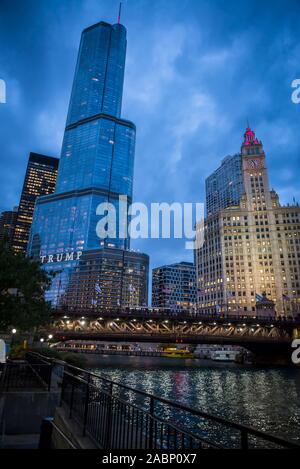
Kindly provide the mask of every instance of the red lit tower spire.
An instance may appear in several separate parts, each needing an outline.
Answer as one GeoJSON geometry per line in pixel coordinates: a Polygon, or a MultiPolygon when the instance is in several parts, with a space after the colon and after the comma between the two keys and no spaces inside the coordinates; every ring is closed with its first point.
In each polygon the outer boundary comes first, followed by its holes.
{"type": "Polygon", "coordinates": [[[249,145],[260,145],[263,143],[257,139],[253,130],[248,126],[246,129],[246,131],[244,134],[244,140],[242,145],[244,146],[244,145],[248,146],[249,145]]]}

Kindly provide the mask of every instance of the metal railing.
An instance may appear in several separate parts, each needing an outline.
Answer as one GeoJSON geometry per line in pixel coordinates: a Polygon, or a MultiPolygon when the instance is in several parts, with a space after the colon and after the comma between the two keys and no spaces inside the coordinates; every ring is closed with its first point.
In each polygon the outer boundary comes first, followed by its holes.
{"type": "Polygon", "coordinates": [[[163,319],[186,320],[221,321],[229,321],[234,322],[243,321],[251,323],[254,321],[259,321],[266,324],[300,324],[300,313],[294,316],[278,316],[274,317],[258,315],[256,313],[250,314],[243,314],[239,312],[221,313],[209,314],[198,311],[180,310],[182,311],[173,311],[169,309],[159,308],[120,308],[97,311],[91,309],[87,310],[81,309],[53,310],[53,318],[80,318],[84,316],[97,318],[100,316],[104,318],[114,318],[121,317],[126,318],[163,319]]]}
{"type": "Polygon", "coordinates": [[[32,364],[27,361],[25,362],[16,362],[18,363],[9,362],[2,365],[0,372],[0,392],[17,391],[28,391],[37,389],[50,390],[51,382],[51,365],[45,362],[32,364]]]}
{"type": "Polygon", "coordinates": [[[62,385],[61,404],[68,413],[70,419],[75,419],[82,429],[82,434],[90,436],[98,446],[104,449],[151,449],[174,450],[217,448],[289,448],[300,449],[300,445],[225,419],[150,394],[110,380],[102,376],[71,366],[67,365],[64,371],[62,385]]]}

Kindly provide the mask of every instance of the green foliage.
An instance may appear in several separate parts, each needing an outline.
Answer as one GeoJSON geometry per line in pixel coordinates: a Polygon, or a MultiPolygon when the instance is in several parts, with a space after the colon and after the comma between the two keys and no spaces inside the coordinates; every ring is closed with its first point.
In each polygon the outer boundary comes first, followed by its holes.
{"type": "Polygon", "coordinates": [[[25,349],[23,344],[14,344],[11,348],[9,354],[9,358],[13,360],[20,359],[24,359],[26,354],[27,350],[25,349]]]}
{"type": "Polygon", "coordinates": [[[48,358],[52,358],[62,360],[62,358],[59,352],[56,350],[52,348],[48,348],[44,347],[42,348],[38,347],[31,347],[29,351],[38,353],[48,358]]]}
{"type": "Polygon", "coordinates": [[[64,361],[69,364],[79,368],[85,368],[87,363],[86,357],[78,353],[68,352],[64,352],[58,351],[52,348],[31,348],[30,351],[39,353],[40,354],[46,357],[60,360],[64,361]]]}
{"type": "Polygon", "coordinates": [[[85,368],[86,366],[87,361],[85,357],[77,353],[67,352],[60,352],[60,359],[66,362],[70,365],[72,365],[79,368],[85,368]]]}
{"type": "Polygon", "coordinates": [[[50,319],[50,307],[44,298],[44,292],[49,286],[52,278],[42,269],[39,262],[34,261],[26,256],[22,253],[14,253],[9,246],[5,239],[0,244],[0,330],[4,331],[9,328],[13,327],[20,331],[32,331],[37,327],[47,323],[50,319]]]}

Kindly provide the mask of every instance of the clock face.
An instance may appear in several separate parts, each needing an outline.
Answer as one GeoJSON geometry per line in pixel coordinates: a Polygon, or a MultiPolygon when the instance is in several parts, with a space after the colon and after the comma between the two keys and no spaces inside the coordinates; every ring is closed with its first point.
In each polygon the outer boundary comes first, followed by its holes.
{"type": "Polygon", "coordinates": [[[249,163],[251,168],[255,168],[254,169],[259,167],[259,163],[258,160],[252,159],[251,159],[249,163]]]}
{"type": "Polygon", "coordinates": [[[262,162],[260,160],[256,159],[249,159],[248,162],[248,167],[251,169],[257,169],[261,168],[261,164],[262,162]]]}

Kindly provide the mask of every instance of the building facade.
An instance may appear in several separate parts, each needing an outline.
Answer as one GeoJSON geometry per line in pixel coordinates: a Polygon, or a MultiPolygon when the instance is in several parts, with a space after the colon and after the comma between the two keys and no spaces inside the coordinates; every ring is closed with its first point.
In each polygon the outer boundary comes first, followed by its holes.
{"type": "Polygon", "coordinates": [[[18,207],[16,207],[11,211],[3,211],[0,215],[0,238],[1,242],[4,238],[8,241],[7,242],[10,247],[13,245],[13,242],[16,224],[17,219],[18,207]]]}
{"type": "Polygon", "coordinates": [[[42,258],[43,265],[56,274],[52,283],[52,287],[46,294],[46,298],[55,308],[66,313],[82,311],[86,314],[91,313],[100,313],[105,310],[117,310],[127,307],[144,306],[148,305],[148,285],[149,257],[145,254],[114,248],[103,247],[102,249],[66,253],[63,259],[46,256],[42,258]],[[63,262],[64,268],[60,270],[63,262]],[[74,261],[77,266],[74,268],[74,261]]]}
{"type": "Polygon", "coordinates": [[[181,262],[176,264],[166,265],[153,269],[152,274],[152,306],[167,309],[174,311],[189,310],[194,309],[196,305],[196,273],[194,264],[189,262],[181,262]]]}
{"type": "Polygon", "coordinates": [[[251,129],[247,127],[241,149],[242,170],[244,191],[238,205],[226,207],[206,217],[204,231],[204,244],[196,252],[196,259],[198,290],[198,309],[206,314],[227,313],[236,313],[248,315],[255,315],[257,299],[265,293],[267,298],[274,302],[277,315],[285,315],[298,314],[300,301],[300,206],[281,206],[276,192],[270,189],[264,148],[251,129]]]}
{"type": "MultiPolygon", "coordinates": [[[[148,268],[144,269],[146,256],[133,252],[129,254],[130,242],[126,232],[128,221],[127,209],[132,200],[135,141],[135,124],[120,117],[122,100],[127,40],[125,27],[120,24],[111,25],[103,21],[83,30],[81,40],[63,142],[55,194],[39,198],[36,205],[29,246],[29,254],[42,260],[47,258],[51,261],[44,264],[45,269],[59,272],[52,283],[48,296],[54,306],[63,304],[72,308],[80,304],[85,308],[93,301],[88,292],[96,287],[88,286],[96,270],[99,274],[107,267],[114,273],[114,256],[110,248],[116,249],[115,253],[126,251],[124,260],[119,262],[119,272],[126,272],[127,259],[136,258],[134,265],[138,275],[143,271],[144,279],[141,285],[145,285],[148,280],[148,268]],[[108,209],[116,216],[110,227],[105,227],[111,219],[106,217],[108,209]],[[74,299],[84,296],[84,290],[87,294],[86,301],[74,299]],[[102,234],[98,232],[101,224],[102,234]],[[78,286],[75,294],[74,285],[78,286]]],[[[132,305],[136,305],[136,297],[144,305],[147,290],[131,296],[132,305]]],[[[119,297],[105,295],[107,308],[114,307],[119,297]]],[[[115,280],[115,289],[119,284],[118,276],[112,275],[111,280],[115,280]]],[[[103,293],[106,288],[100,283],[100,288],[103,293]]],[[[123,304],[127,301],[125,297],[121,297],[123,304]]]]}
{"type": "Polygon", "coordinates": [[[207,178],[205,183],[206,187],[206,214],[210,215],[217,212],[222,209],[232,206],[239,205],[241,195],[244,191],[243,175],[242,168],[242,157],[240,153],[230,156],[228,156],[223,159],[219,168],[216,170],[207,178]]]}
{"type": "Polygon", "coordinates": [[[35,153],[30,153],[24,181],[19,204],[15,229],[14,232],[13,249],[17,252],[22,252],[26,253],[29,236],[32,223],[35,204],[38,197],[43,195],[52,194],[55,189],[59,159],[35,153]]]}

